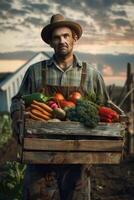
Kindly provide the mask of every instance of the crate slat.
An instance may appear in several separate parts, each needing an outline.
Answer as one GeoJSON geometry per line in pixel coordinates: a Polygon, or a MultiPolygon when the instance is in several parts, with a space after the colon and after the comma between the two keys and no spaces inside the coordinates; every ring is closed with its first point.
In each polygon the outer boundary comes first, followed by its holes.
{"type": "Polygon", "coordinates": [[[82,124],[78,122],[70,122],[66,121],[62,122],[45,122],[29,120],[30,121],[26,121],[25,125],[27,134],[28,133],[31,133],[35,135],[39,135],[39,138],[42,134],[42,137],[46,135],[48,136],[51,135],[56,135],[56,136],[60,135],[69,136],[69,135],[74,136],[94,136],[99,137],[97,136],[104,137],[117,137],[121,138],[122,137],[121,133],[124,129],[124,128],[123,124],[119,123],[99,123],[98,126],[93,129],[86,127],[82,124]]]}
{"type": "Polygon", "coordinates": [[[76,152],[68,152],[42,152],[34,151],[36,152],[29,151],[25,152],[25,150],[23,153],[22,162],[25,161],[25,163],[40,164],[79,164],[116,164],[120,163],[121,157],[121,153],[116,153],[98,152],[76,152]]]}
{"type": "Polygon", "coordinates": [[[50,139],[31,138],[24,138],[24,150],[32,150],[57,151],[96,151],[115,152],[121,152],[123,147],[123,141],[121,140],[83,140],[60,140],[54,139],[56,140],[50,139]]]}
{"type": "Polygon", "coordinates": [[[124,138],[125,128],[124,124],[118,123],[99,123],[96,128],[92,129],[86,127],[82,124],[78,122],[72,122],[68,121],[60,122],[44,122],[38,121],[30,120],[25,122],[24,139],[22,145],[22,154],[20,154],[20,159],[23,163],[46,164],[116,164],[120,163],[122,156],[122,151],[124,147],[124,138]]]}

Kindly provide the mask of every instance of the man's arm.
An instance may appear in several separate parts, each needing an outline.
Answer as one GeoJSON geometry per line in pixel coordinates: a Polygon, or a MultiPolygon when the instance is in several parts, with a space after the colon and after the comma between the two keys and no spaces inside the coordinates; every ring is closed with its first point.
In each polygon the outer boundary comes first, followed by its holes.
{"type": "Polygon", "coordinates": [[[96,93],[97,95],[97,99],[98,103],[99,101],[103,101],[101,102],[105,104],[103,105],[106,105],[110,107],[117,112],[122,115],[124,115],[124,111],[115,104],[113,103],[109,96],[104,80],[101,74],[99,72],[97,75],[97,81],[96,79],[97,83],[97,89],[96,93]]]}
{"type": "Polygon", "coordinates": [[[12,98],[11,103],[10,111],[12,120],[12,127],[13,135],[17,140],[18,138],[18,121],[20,118],[20,113],[22,106],[25,106],[21,104],[23,104],[22,97],[22,95],[32,93],[34,81],[34,79],[31,68],[29,68],[25,74],[25,75],[22,82],[19,90],[17,94],[12,98]]]}
{"type": "Polygon", "coordinates": [[[96,102],[99,104],[107,105],[107,104],[110,99],[106,86],[104,80],[102,76],[98,71],[94,71],[94,88],[96,95],[96,102]]]}
{"type": "Polygon", "coordinates": [[[24,94],[28,94],[32,93],[34,81],[33,73],[31,68],[29,68],[25,74],[25,75],[22,81],[21,85],[17,94],[12,98],[11,103],[10,112],[11,110],[11,115],[12,117],[13,113],[20,110],[20,100],[24,94]]]}

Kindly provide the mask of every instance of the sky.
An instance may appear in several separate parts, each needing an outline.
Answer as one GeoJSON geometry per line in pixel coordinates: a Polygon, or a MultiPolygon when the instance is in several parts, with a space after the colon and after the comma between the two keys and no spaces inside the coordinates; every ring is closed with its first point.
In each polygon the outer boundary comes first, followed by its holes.
{"type": "Polygon", "coordinates": [[[0,72],[9,71],[14,71],[20,67],[35,54],[40,51],[51,52],[53,51],[49,46],[43,42],[40,36],[40,33],[43,27],[49,24],[51,16],[54,14],[59,13],[63,14],[66,18],[75,21],[81,25],[83,30],[82,38],[76,44],[74,49],[80,58],[87,61],[99,70],[104,77],[107,84],[117,83],[118,85],[122,85],[125,80],[127,62],[130,62],[134,68],[134,0],[53,0],[55,1],[47,0],[1,0],[0,3],[0,72]]]}

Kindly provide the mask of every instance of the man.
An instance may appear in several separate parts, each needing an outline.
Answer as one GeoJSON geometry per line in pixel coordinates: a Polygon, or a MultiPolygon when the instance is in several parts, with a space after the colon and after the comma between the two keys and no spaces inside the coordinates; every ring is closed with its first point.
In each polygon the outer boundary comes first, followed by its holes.
{"type": "MultiPolygon", "coordinates": [[[[17,133],[16,121],[18,117],[18,112],[20,108],[20,100],[22,95],[31,93],[41,91],[45,92],[45,94],[53,95],[55,91],[59,91],[63,93],[66,97],[73,91],[80,91],[82,95],[93,93],[100,101],[100,96],[103,103],[107,103],[108,97],[103,79],[99,72],[87,64],[81,62],[73,53],[73,48],[75,44],[82,34],[82,29],[80,25],[75,22],[65,20],[63,16],[58,14],[52,16],[50,23],[42,29],[41,35],[42,39],[54,49],[54,53],[53,57],[48,60],[43,61],[30,66],[25,75],[18,93],[12,100],[11,110],[11,114],[13,123],[13,130],[17,133]]],[[[87,168],[80,165],[29,165],[26,171],[24,183],[23,199],[28,200],[44,200],[89,200],[89,183],[88,172],[87,168]]]]}

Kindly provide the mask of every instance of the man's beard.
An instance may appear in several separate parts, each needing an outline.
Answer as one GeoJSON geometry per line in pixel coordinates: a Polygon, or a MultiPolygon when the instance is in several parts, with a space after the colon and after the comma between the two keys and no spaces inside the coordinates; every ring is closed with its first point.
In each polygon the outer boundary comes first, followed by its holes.
{"type": "Polygon", "coordinates": [[[71,54],[72,52],[72,48],[71,50],[65,49],[66,50],[61,50],[60,52],[60,50],[54,53],[58,56],[59,58],[59,56],[63,58],[71,54]]]}
{"type": "Polygon", "coordinates": [[[69,55],[71,53],[69,52],[58,52],[56,53],[58,57],[59,57],[59,56],[64,58],[65,57],[69,55]]]}

